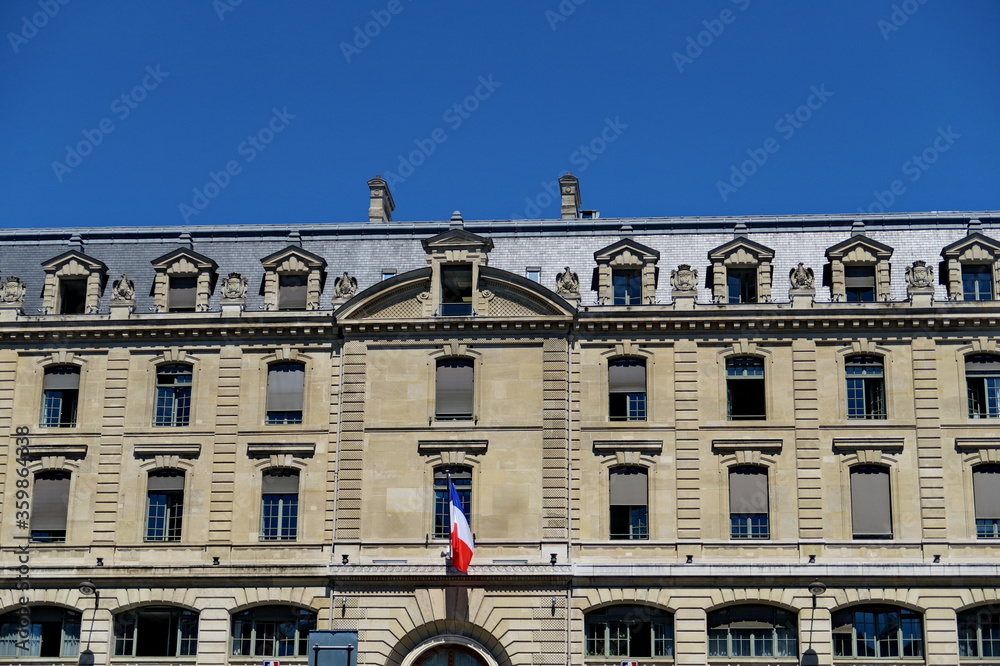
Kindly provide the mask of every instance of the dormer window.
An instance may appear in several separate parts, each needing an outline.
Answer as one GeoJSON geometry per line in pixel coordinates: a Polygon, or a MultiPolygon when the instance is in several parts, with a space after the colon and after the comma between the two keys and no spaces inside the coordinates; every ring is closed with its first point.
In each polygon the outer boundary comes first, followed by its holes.
{"type": "Polygon", "coordinates": [[[445,316],[467,316],[473,313],[472,297],[473,293],[473,279],[472,266],[467,264],[459,265],[441,265],[441,304],[440,315],[445,316]]]}
{"type": "Polygon", "coordinates": [[[45,273],[45,282],[43,292],[43,301],[46,312],[70,315],[98,312],[100,296],[105,286],[107,269],[103,263],[76,250],[72,250],[41,265],[45,273]]]}
{"type": "Polygon", "coordinates": [[[594,258],[597,263],[597,301],[599,305],[610,305],[625,306],[645,304],[653,304],[656,300],[656,287],[657,277],[656,264],[659,258],[659,252],[631,239],[626,238],[595,252],[594,258]]]}
{"type": "Polygon", "coordinates": [[[997,299],[1000,271],[1000,242],[980,233],[973,233],[945,247],[941,253],[944,260],[944,269],[941,273],[948,290],[949,300],[982,301],[997,299]]]}
{"type": "Polygon", "coordinates": [[[861,235],[856,235],[827,249],[826,254],[829,261],[828,272],[824,278],[824,283],[830,287],[831,299],[835,302],[869,302],[886,301],[890,299],[890,259],[893,253],[893,248],[861,235]]]}
{"type": "Polygon", "coordinates": [[[278,310],[302,310],[306,309],[307,301],[307,287],[308,279],[307,275],[301,274],[286,274],[278,276],[278,310]]]}
{"type": "Polygon", "coordinates": [[[171,276],[169,279],[169,288],[167,302],[168,306],[167,309],[171,312],[193,312],[196,310],[197,294],[197,278],[193,276],[171,276]]]}
{"type": "Polygon", "coordinates": [[[217,265],[212,259],[187,248],[180,248],[151,262],[155,271],[153,295],[155,307],[158,312],[204,312],[208,310],[210,296],[214,289],[217,265]]]}
{"type": "Polygon", "coordinates": [[[263,292],[265,308],[269,310],[315,310],[319,308],[321,295],[325,274],[326,260],[321,257],[298,246],[290,246],[261,260],[264,270],[263,292]]]}
{"type": "Polygon", "coordinates": [[[612,274],[613,298],[613,305],[637,305],[641,303],[642,287],[641,271],[636,269],[613,269],[612,274]]]}
{"type": "Polygon", "coordinates": [[[983,264],[969,264],[961,266],[961,271],[963,294],[963,300],[970,301],[990,300],[994,299],[993,288],[993,272],[991,266],[983,264]]]}
{"type": "Polygon", "coordinates": [[[844,266],[845,301],[849,302],[876,302],[876,278],[874,266],[844,266]]]}
{"type": "Polygon", "coordinates": [[[750,268],[729,268],[727,271],[727,281],[728,303],[752,303],[757,301],[757,270],[750,268]]]}
{"type": "Polygon", "coordinates": [[[87,310],[86,295],[87,289],[87,278],[65,278],[59,280],[59,314],[72,314],[85,313],[87,310]]]}
{"type": "Polygon", "coordinates": [[[724,304],[766,303],[771,301],[771,263],[774,257],[774,251],[761,244],[740,236],[710,251],[708,257],[711,264],[711,276],[713,298],[713,302],[724,304]]]}

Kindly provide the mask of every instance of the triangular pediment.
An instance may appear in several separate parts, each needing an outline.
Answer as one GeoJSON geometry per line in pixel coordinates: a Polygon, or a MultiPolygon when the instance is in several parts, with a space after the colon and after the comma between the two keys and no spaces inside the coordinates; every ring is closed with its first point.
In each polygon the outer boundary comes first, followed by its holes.
{"type": "Polygon", "coordinates": [[[71,263],[76,263],[80,268],[80,274],[95,272],[107,273],[107,267],[104,263],[77,250],[70,250],[53,258],[42,264],[42,267],[45,272],[57,272],[61,268],[71,263]]]}
{"type": "Polygon", "coordinates": [[[845,259],[848,255],[853,254],[857,255],[866,253],[871,255],[876,261],[881,260],[888,260],[893,255],[893,248],[862,235],[857,235],[828,248],[825,255],[829,259],[845,259]]]}
{"type": "Polygon", "coordinates": [[[638,258],[641,263],[654,263],[659,260],[660,253],[656,250],[640,243],[632,239],[627,238],[618,241],[594,253],[595,261],[602,262],[608,262],[620,255],[627,252],[638,258]]]}
{"type": "Polygon", "coordinates": [[[461,249],[476,250],[488,253],[494,248],[493,241],[489,238],[468,232],[463,229],[450,229],[446,231],[421,241],[424,250],[429,253],[433,251],[461,249]]]}
{"type": "Polygon", "coordinates": [[[325,259],[298,246],[290,246],[261,259],[262,266],[268,270],[276,270],[283,265],[287,268],[294,264],[301,270],[324,269],[327,264],[325,259]]]}
{"type": "Polygon", "coordinates": [[[191,249],[187,248],[179,248],[151,261],[153,268],[159,270],[166,270],[167,268],[180,261],[184,261],[191,265],[197,271],[209,270],[213,271],[217,270],[218,266],[214,260],[191,249]]]}
{"type": "Polygon", "coordinates": [[[774,256],[774,250],[754,241],[741,237],[732,240],[709,251],[708,256],[710,261],[720,261],[725,260],[735,253],[744,253],[749,255],[756,260],[771,260],[774,256]]]}
{"type": "Polygon", "coordinates": [[[986,251],[981,253],[985,258],[1000,255],[1000,242],[994,239],[979,233],[974,233],[944,247],[941,252],[942,257],[946,259],[953,258],[959,258],[964,255],[972,250],[974,254],[977,247],[986,251]]]}

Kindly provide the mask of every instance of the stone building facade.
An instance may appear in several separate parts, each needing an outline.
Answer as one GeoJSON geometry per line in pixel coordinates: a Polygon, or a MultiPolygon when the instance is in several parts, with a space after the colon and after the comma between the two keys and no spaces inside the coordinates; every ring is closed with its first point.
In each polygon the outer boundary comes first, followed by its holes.
{"type": "Polygon", "coordinates": [[[1000,308],[1000,214],[991,212],[834,216],[615,219],[580,213],[579,183],[566,176],[560,220],[393,223],[393,200],[384,181],[372,179],[369,222],[349,225],[36,230],[0,232],[0,427],[7,443],[0,488],[0,664],[181,664],[344,663],[346,652],[311,652],[311,643],[352,644],[351,664],[443,666],[558,664],[1000,664],[1000,308]],[[447,479],[461,494],[477,542],[467,575],[448,567],[447,479]]]}

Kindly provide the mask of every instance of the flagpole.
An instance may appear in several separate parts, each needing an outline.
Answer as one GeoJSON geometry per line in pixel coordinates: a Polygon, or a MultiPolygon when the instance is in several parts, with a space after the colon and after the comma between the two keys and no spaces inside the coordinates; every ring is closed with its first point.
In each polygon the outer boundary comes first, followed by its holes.
{"type": "Polygon", "coordinates": [[[446,472],[447,486],[448,509],[449,539],[448,543],[449,545],[448,556],[446,564],[446,572],[448,566],[450,566],[454,556],[453,547],[452,530],[454,526],[451,517],[451,498],[452,478],[451,478],[450,470],[446,472]]]}

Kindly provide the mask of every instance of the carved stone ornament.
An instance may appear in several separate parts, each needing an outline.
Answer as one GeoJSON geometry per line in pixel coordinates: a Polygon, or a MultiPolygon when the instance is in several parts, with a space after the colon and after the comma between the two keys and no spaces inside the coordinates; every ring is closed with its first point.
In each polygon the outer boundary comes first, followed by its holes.
{"type": "Polygon", "coordinates": [[[121,274],[120,278],[112,283],[112,290],[111,301],[115,303],[126,302],[130,302],[134,301],[135,293],[135,287],[133,281],[127,278],[127,274],[121,274]]]}
{"type": "Polygon", "coordinates": [[[697,269],[692,269],[690,265],[682,264],[675,270],[671,271],[670,283],[675,291],[682,292],[692,292],[697,289],[698,279],[698,273],[697,269]]]}
{"type": "Polygon", "coordinates": [[[556,281],[557,293],[562,296],[571,295],[576,297],[579,293],[579,280],[578,275],[567,266],[563,272],[557,274],[556,281]]]}
{"type": "Polygon", "coordinates": [[[220,290],[221,296],[226,299],[241,299],[245,297],[249,280],[237,272],[231,272],[228,277],[221,281],[220,290]]]}
{"type": "Polygon", "coordinates": [[[356,295],[358,287],[357,279],[345,271],[342,276],[335,279],[334,286],[334,300],[344,299],[345,300],[351,298],[356,295]]]}
{"type": "Polygon", "coordinates": [[[789,276],[790,284],[793,289],[809,289],[814,288],[814,273],[812,267],[805,267],[803,262],[799,262],[797,267],[791,270],[789,276]]]}
{"type": "Polygon", "coordinates": [[[926,265],[926,261],[916,260],[911,266],[907,267],[905,276],[906,282],[912,287],[921,288],[933,286],[933,269],[926,265]]]}
{"type": "Polygon", "coordinates": [[[23,301],[24,294],[26,293],[26,283],[22,282],[19,277],[13,276],[9,276],[5,282],[0,287],[0,299],[6,303],[19,303],[23,301]]]}

